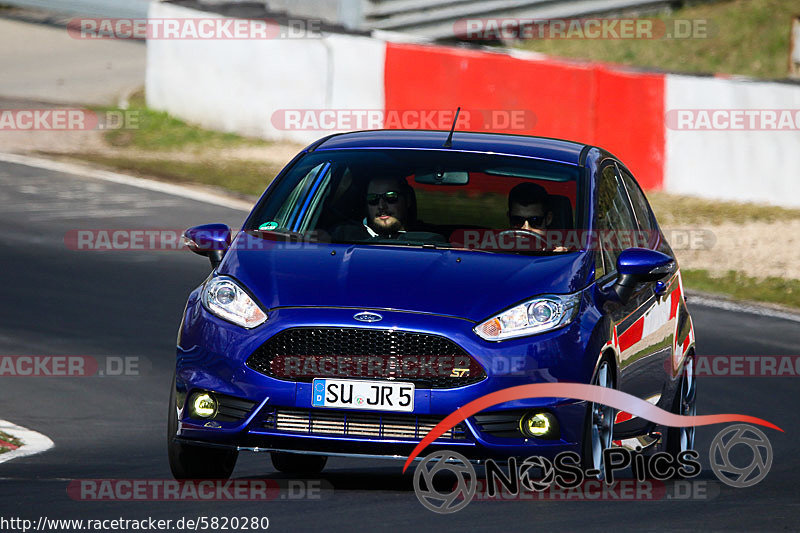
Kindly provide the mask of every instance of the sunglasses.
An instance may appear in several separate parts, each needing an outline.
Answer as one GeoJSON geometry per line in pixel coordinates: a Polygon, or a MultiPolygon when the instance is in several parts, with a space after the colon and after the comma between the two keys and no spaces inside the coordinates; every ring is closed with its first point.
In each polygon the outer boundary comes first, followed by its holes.
{"type": "Polygon", "coordinates": [[[543,226],[546,218],[545,216],[535,216],[527,217],[521,216],[513,215],[509,217],[512,227],[520,227],[524,226],[525,222],[528,222],[530,227],[539,227],[543,226]]]}
{"type": "Polygon", "coordinates": [[[379,204],[381,198],[384,198],[387,204],[395,204],[399,201],[400,193],[395,191],[389,191],[385,193],[367,193],[367,201],[368,205],[375,206],[379,204]]]}

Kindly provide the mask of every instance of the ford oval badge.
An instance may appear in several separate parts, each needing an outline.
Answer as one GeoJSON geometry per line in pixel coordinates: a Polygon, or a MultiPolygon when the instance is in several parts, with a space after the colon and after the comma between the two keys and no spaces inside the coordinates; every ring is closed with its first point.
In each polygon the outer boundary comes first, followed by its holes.
{"type": "Polygon", "coordinates": [[[371,322],[376,322],[381,321],[383,317],[379,314],[368,312],[361,312],[354,315],[354,319],[359,321],[373,323],[371,322]]]}

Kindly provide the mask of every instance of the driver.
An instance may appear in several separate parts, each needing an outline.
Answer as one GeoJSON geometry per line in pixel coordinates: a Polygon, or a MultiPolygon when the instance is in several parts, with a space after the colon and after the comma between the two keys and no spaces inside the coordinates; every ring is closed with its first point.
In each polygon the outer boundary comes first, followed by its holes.
{"type": "Polygon", "coordinates": [[[406,229],[409,207],[409,202],[407,190],[408,186],[404,179],[395,177],[379,177],[371,180],[368,186],[366,195],[367,213],[364,224],[369,235],[373,237],[396,237],[398,233],[404,233],[406,229]]]}
{"type": "Polygon", "coordinates": [[[542,186],[532,183],[521,183],[510,190],[508,200],[508,215],[510,227],[517,230],[522,230],[538,234],[544,237],[546,228],[552,220],[553,214],[549,207],[549,198],[547,192],[542,186]]]}

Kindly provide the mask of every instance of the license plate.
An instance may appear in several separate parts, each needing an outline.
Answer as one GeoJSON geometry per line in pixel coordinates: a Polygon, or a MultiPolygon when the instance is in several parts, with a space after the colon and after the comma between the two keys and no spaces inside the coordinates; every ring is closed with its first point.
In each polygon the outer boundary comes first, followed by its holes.
{"type": "Polygon", "coordinates": [[[313,382],[312,395],[312,407],[360,409],[402,412],[412,412],[414,408],[414,393],[415,387],[413,383],[378,381],[344,380],[315,378],[313,382]]]}

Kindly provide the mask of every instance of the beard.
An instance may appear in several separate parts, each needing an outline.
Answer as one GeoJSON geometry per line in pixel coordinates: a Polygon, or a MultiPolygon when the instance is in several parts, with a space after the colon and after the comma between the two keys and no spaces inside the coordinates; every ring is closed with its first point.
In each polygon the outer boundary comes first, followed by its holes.
{"type": "Polygon", "coordinates": [[[370,226],[377,234],[387,234],[396,233],[403,229],[401,222],[395,216],[386,214],[378,213],[370,222],[370,226]],[[389,218],[382,220],[378,217],[388,215],[389,218]]]}

